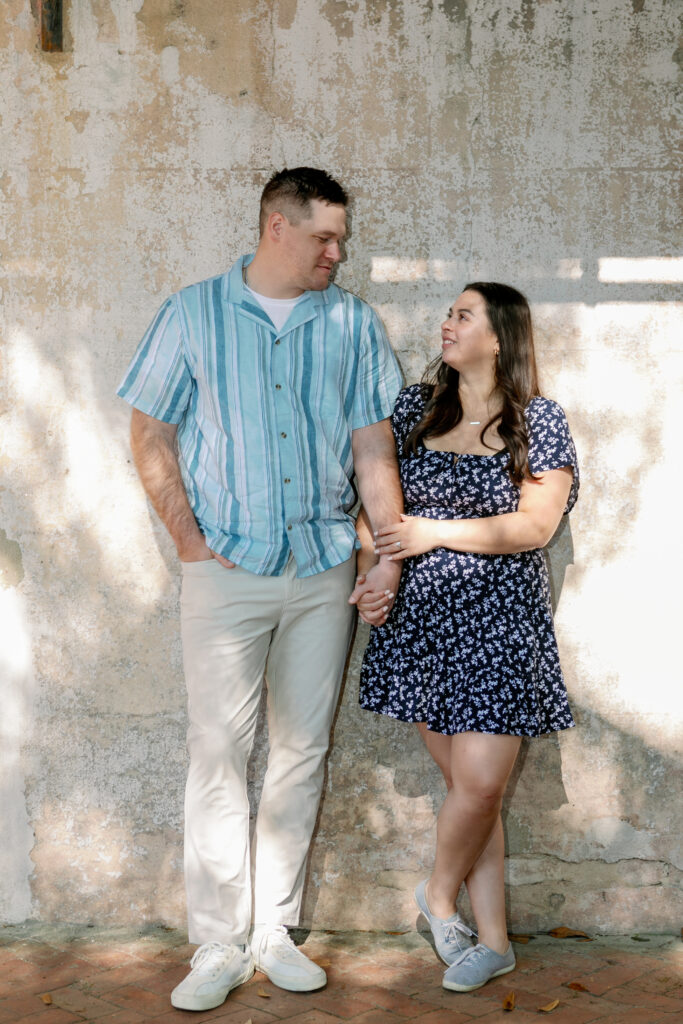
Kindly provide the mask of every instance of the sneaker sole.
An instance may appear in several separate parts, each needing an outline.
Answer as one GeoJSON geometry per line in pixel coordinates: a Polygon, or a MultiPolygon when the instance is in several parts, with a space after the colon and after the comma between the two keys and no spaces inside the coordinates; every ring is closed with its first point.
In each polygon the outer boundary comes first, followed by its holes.
{"type": "Polygon", "coordinates": [[[236,981],[230,987],[225,990],[223,995],[213,996],[187,996],[171,994],[171,1003],[174,1008],[193,1011],[204,1011],[212,1009],[222,1005],[231,991],[248,981],[254,974],[254,966],[253,963],[243,976],[236,981]]]}
{"type": "Polygon", "coordinates": [[[321,989],[327,984],[327,977],[325,974],[322,979],[315,980],[307,979],[278,978],[272,971],[268,971],[256,963],[255,967],[268,978],[269,981],[277,987],[287,991],[299,992],[314,991],[321,989]]]}
{"type": "Polygon", "coordinates": [[[491,974],[486,980],[473,985],[460,985],[456,983],[448,981],[444,979],[442,983],[443,988],[450,991],[461,992],[468,992],[482,987],[490,981],[495,978],[511,972],[515,969],[516,964],[512,964],[497,971],[491,974]]]}

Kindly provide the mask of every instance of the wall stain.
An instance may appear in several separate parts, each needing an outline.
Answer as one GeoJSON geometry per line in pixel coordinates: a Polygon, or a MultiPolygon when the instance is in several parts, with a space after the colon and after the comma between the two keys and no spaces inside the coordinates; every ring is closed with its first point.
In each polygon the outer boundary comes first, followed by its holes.
{"type": "Polygon", "coordinates": [[[522,5],[522,22],[524,30],[529,34],[533,32],[535,25],[535,0],[523,0],[522,5]]]}
{"type": "Polygon", "coordinates": [[[277,7],[278,23],[278,28],[285,31],[290,29],[294,21],[296,14],[298,0],[281,0],[277,7]]]}
{"type": "Polygon", "coordinates": [[[74,110],[68,116],[64,118],[65,121],[71,123],[79,134],[82,133],[90,116],[89,111],[78,110],[74,110]]]}
{"type": "Polygon", "coordinates": [[[0,528],[0,589],[8,589],[18,586],[24,578],[24,572],[21,548],[18,542],[8,539],[6,532],[0,528]]]}
{"type": "Polygon", "coordinates": [[[467,0],[443,0],[443,8],[444,12],[449,19],[456,22],[462,22],[466,20],[468,16],[467,7],[467,0]]]}
{"type": "Polygon", "coordinates": [[[322,13],[334,28],[337,38],[352,38],[354,33],[353,16],[357,13],[358,7],[357,3],[346,0],[329,0],[322,9],[322,13]]]}

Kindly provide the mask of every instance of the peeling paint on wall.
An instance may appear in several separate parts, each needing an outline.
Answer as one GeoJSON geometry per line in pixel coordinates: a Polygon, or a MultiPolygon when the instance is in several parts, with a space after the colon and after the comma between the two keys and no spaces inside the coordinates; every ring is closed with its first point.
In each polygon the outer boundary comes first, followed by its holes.
{"type": "MultiPolygon", "coordinates": [[[[679,573],[662,541],[680,532],[670,488],[678,450],[681,337],[675,98],[680,62],[675,5],[659,0],[465,2],[461,0],[238,0],[228,5],[192,0],[74,0],[65,6],[64,53],[41,53],[30,0],[9,0],[0,7],[0,80],[5,100],[0,119],[0,680],[13,712],[1,725],[14,851],[0,871],[0,917],[183,924],[182,797],[185,772],[185,701],[177,624],[178,568],[173,548],[144,498],[128,453],[128,411],[112,395],[131,352],[162,298],[178,287],[220,271],[256,244],[258,193],[271,172],[284,164],[316,163],[336,174],[354,195],[352,232],[337,280],[378,308],[410,382],[437,350],[442,314],[467,279],[500,279],[522,288],[533,303],[543,387],[566,408],[579,446],[583,475],[582,500],[548,551],[560,645],[579,729],[525,746],[505,804],[511,925],[517,929],[572,924],[604,931],[665,930],[679,926],[681,808],[671,802],[670,781],[680,769],[676,592],[679,573]]],[[[321,927],[409,927],[415,922],[410,893],[432,862],[435,816],[444,793],[436,771],[413,731],[358,710],[357,678],[366,632],[360,626],[353,650],[306,887],[305,921],[321,927]]],[[[264,728],[249,775],[254,799],[265,754],[264,728]]]]}
{"type": "Polygon", "coordinates": [[[0,588],[17,587],[24,577],[24,573],[21,548],[18,542],[9,540],[4,530],[0,529],[0,588]]]}

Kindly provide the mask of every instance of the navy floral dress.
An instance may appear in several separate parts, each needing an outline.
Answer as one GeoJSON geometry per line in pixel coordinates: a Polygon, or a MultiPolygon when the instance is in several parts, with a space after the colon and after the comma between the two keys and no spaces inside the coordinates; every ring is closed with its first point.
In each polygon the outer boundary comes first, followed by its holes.
{"type": "MultiPolygon", "coordinates": [[[[363,708],[408,722],[425,722],[430,730],[449,735],[466,731],[532,736],[569,728],[574,724],[561,671],[553,624],[547,567],[542,549],[497,555],[463,553],[440,547],[405,561],[397,599],[385,625],[372,629],[361,670],[360,704],[363,708]]],[[[404,439],[419,420],[432,389],[420,384],[407,387],[398,397],[392,418],[407,514],[443,520],[488,517],[517,510],[520,490],[509,480],[507,451],[488,456],[461,455],[422,448],[415,455],[403,456],[404,439]]],[[[534,397],[526,411],[530,468],[533,474],[571,465],[573,481],[566,512],[575,505],[579,482],[576,453],[563,410],[554,401],[534,397]]]]}

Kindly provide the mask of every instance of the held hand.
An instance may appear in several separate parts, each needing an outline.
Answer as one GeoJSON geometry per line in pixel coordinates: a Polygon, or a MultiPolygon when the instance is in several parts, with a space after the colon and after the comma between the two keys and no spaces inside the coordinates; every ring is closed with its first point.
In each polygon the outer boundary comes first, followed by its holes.
{"type": "Polygon", "coordinates": [[[441,521],[435,520],[429,518],[401,515],[401,522],[381,528],[375,535],[375,553],[386,557],[391,561],[396,561],[421,554],[441,545],[440,535],[443,525],[441,521]]]}
{"type": "Polygon", "coordinates": [[[349,603],[357,605],[362,619],[372,625],[382,625],[386,620],[394,602],[400,578],[401,565],[388,563],[386,559],[379,562],[369,570],[367,574],[362,574],[357,577],[356,585],[349,599],[349,603]]]}
{"type": "MultiPolygon", "coordinates": [[[[348,603],[356,603],[360,618],[369,625],[376,626],[383,625],[387,618],[395,596],[388,590],[380,593],[369,591],[362,592],[358,598],[353,596],[348,603]]],[[[362,574],[356,578],[357,589],[366,583],[366,576],[362,574]]]]}

